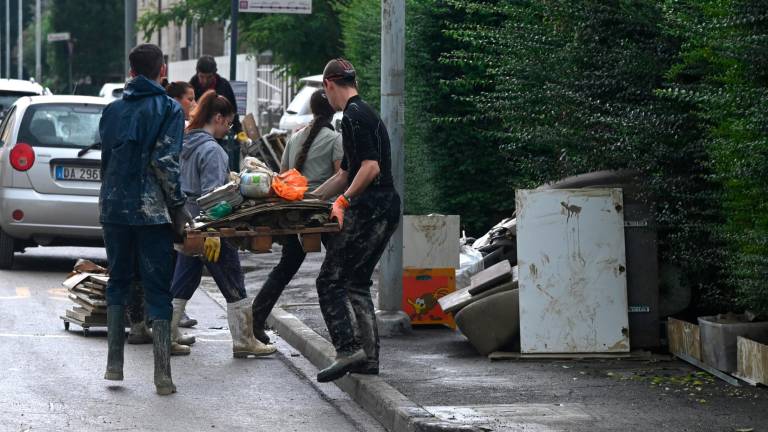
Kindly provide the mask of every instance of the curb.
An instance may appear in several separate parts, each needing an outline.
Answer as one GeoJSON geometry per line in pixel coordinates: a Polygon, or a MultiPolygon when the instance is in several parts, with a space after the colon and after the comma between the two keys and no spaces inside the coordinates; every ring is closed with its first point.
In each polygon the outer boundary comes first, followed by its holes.
{"type": "MultiPolygon", "coordinates": [[[[342,390],[384,426],[388,431],[403,432],[479,432],[485,430],[472,426],[445,422],[437,418],[421,406],[412,401],[378,376],[372,376],[351,374],[333,382],[342,390]]],[[[335,357],[335,350],[332,344],[306,325],[295,316],[280,308],[275,308],[270,315],[267,322],[280,336],[319,369],[326,367],[332,363],[335,357]]]]}

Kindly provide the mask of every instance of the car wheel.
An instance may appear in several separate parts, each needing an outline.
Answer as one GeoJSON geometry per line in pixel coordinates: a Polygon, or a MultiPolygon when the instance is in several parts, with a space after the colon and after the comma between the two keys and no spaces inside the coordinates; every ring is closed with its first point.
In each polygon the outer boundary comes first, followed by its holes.
{"type": "Polygon", "coordinates": [[[14,259],[15,245],[15,240],[10,236],[1,230],[0,231],[0,269],[7,270],[12,268],[14,259]]]}

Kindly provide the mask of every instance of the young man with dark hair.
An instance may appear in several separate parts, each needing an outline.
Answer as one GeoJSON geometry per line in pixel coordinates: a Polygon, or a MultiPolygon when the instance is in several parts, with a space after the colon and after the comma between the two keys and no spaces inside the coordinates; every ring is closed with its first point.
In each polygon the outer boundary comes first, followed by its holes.
{"type": "Polygon", "coordinates": [[[347,60],[337,59],[329,62],[324,69],[323,84],[331,106],[345,112],[341,122],[344,156],[340,171],[314,192],[325,199],[340,195],[332,207],[332,217],[338,221],[342,229],[340,233],[329,238],[324,262],[317,280],[317,289],[322,312],[337,353],[335,362],[318,374],[317,381],[326,382],[340,378],[348,372],[368,374],[379,374],[379,340],[374,307],[370,292],[372,274],[400,220],[400,198],[394,187],[391,169],[391,155],[388,133],[377,113],[359,97],[357,90],[356,74],[353,66],[347,60]]]}
{"type": "Polygon", "coordinates": [[[147,306],[148,318],[153,321],[152,330],[154,349],[154,380],[158,394],[165,395],[175,392],[176,388],[172,381],[170,365],[170,321],[172,313],[170,286],[173,269],[172,257],[174,236],[182,236],[185,225],[193,219],[185,209],[185,197],[179,185],[179,156],[183,140],[184,115],[179,104],[167,96],[159,81],[166,74],[162,51],[155,45],[143,44],[134,48],[129,56],[131,78],[126,85],[122,98],[111,103],[104,110],[100,124],[102,144],[102,184],[100,194],[100,215],[110,272],[110,279],[107,287],[108,359],[105,380],[122,380],[125,330],[124,316],[137,260],[147,306]]]}
{"type": "MultiPolygon", "coordinates": [[[[229,81],[222,77],[217,72],[217,64],[213,56],[205,55],[198,59],[196,67],[196,74],[190,79],[190,83],[193,87],[195,92],[195,99],[198,101],[207,90],[214,90],[217,94],[225,97],[232,105],[237,113],[238,109],[237,104],[233,90],[229,81]]],[[[232,130],[236,134],[243,130],[238,115],[236,115],[233,122],[232,130]]]]}

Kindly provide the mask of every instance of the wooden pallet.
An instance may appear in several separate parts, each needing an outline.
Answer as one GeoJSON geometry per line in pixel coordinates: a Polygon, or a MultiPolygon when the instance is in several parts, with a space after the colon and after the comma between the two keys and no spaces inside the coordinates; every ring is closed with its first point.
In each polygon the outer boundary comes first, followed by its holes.
{"type": "Polygon", "coordinates": [[[203,255],[205,238],[212,237],[235,239],[248,242],[246,248],[256,253],[266,253],[271,251],[274,236],[299,235],[304,250],[308,253],[320,251],[322,234],[339,232],[341,227],[336,223],[331,223],[320,226],[314,227],[299,226],[292,228],[283,228],[257,227],[247,230],[231,228],[214,228],[204,231],[188,231],[184,241],[183,253],[189,255],[203,255]]]}

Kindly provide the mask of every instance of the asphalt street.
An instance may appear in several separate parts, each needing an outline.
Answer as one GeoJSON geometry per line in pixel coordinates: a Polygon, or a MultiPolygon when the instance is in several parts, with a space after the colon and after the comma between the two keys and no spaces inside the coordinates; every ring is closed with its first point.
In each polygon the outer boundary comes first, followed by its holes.
{"type": "Polygon", "coordinates": [[[232,358],[225,311],[208,296],[201,292],[194,296],[189,306],[189,313],[201,322],[193,332],[198,339],[190,356],[172,358],[172,372],[179,392],[165,398],[154,393],[151,345],[126,345],[125,381],[119,383],[102,380],[106,359],[106,332],[95,328],[86,338],[75,324],[66,332],[60,317],[71,304],[61,283],[78,257],[105,260],[104,250],[91,248],[39,248],[18,256],[14,270],[0,272],[0,431],[200,431],[204,430],[249,431],[382,431],[382,427],[332,384],[317,384],[313,380],[317,370],[282,341],[278,341],[279,353],[269,358],[240,360],[232,358]]]}

